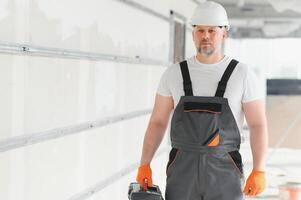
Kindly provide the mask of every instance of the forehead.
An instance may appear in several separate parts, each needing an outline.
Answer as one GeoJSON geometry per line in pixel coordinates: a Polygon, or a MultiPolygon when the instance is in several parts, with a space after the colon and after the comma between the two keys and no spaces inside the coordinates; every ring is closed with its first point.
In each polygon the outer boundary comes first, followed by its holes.
{"type": "Polygon", "coordinates": [[[195,24],[194,29],[202,29],[206,30],[211,29],[216,29],[220,27],[216,26],[208,26],[200,25],[196,25],[195,24]]]}

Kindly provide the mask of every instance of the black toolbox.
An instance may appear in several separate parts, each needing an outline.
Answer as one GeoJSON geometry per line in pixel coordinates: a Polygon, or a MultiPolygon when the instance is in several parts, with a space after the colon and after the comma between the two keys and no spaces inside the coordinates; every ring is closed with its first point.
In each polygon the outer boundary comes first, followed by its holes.
{"type": "Polygon", "coordinates": [[[128,196],[129,200],[164,200],[162,196],[161,192],[158,185],[154,185],[151,187],[147,187],[145,191],[142,187],[141,187],[139,183],[130,183],[128,192],[128,196]]]}

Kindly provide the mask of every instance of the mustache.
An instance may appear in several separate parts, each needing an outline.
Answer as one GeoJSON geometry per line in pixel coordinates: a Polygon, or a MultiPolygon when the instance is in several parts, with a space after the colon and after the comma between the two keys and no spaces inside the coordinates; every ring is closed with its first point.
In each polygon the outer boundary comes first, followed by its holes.
{"type": "Polygon", "coordinates": [[[207,39],[203,39],[202,41],[201,39],[201,43],[209,43],[211,42],[207,39]]]}

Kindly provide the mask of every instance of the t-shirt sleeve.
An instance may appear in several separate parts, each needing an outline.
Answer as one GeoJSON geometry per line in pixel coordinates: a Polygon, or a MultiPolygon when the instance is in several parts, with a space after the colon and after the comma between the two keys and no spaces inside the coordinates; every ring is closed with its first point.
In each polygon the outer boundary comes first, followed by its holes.
{"type": "Polygon", "coordinates": [[[172,94],[168,83],[169,83],[168,77],[169,73],[169,68],[165,70],[160,79],[157,90],[157,93],[163,96],[172,96],[172,94]]]}
{"type": "Polygon", "coordinates": [[[246,75],[246,76],[244,80],[244,90],[243,95],[242,102],[245,103],[260,99],[264,99],[265,94],[264,93],[264,82],[260,80],[253,70],[248,67],[247,66],[246,75]]]}

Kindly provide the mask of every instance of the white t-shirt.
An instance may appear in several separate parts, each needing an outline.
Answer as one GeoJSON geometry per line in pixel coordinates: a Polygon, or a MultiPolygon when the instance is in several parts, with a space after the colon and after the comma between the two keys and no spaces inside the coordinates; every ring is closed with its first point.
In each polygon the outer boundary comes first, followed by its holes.
{"type": "MultiPolygon", "coordinates": [[[[254,72],[243,63],[239,62],[230,77],[225,92],[224,97],[228,99],[229,105],[232,111],[241,134],[244,121],[244,114],[242,108],[242,103],[244,103],[264,98],[264,93],[260,86],[259,81],[254,72]]],[[[213,64],[206,64],[200,63],[194,55],[193,57],[187,59],[187,62],[191,79],[194,96],[214,96],[219,82],[225,70],[232,59],[226,55],[220,62],[213,64]]],[[[172,96],[174,101],[174,109],[178,103],[181,96],[184,96],[183,84],[183,80],[179,63],[172,65],[166,69],[162,76],[157,89],[157,93],[163,96],[172,96]]]]}

